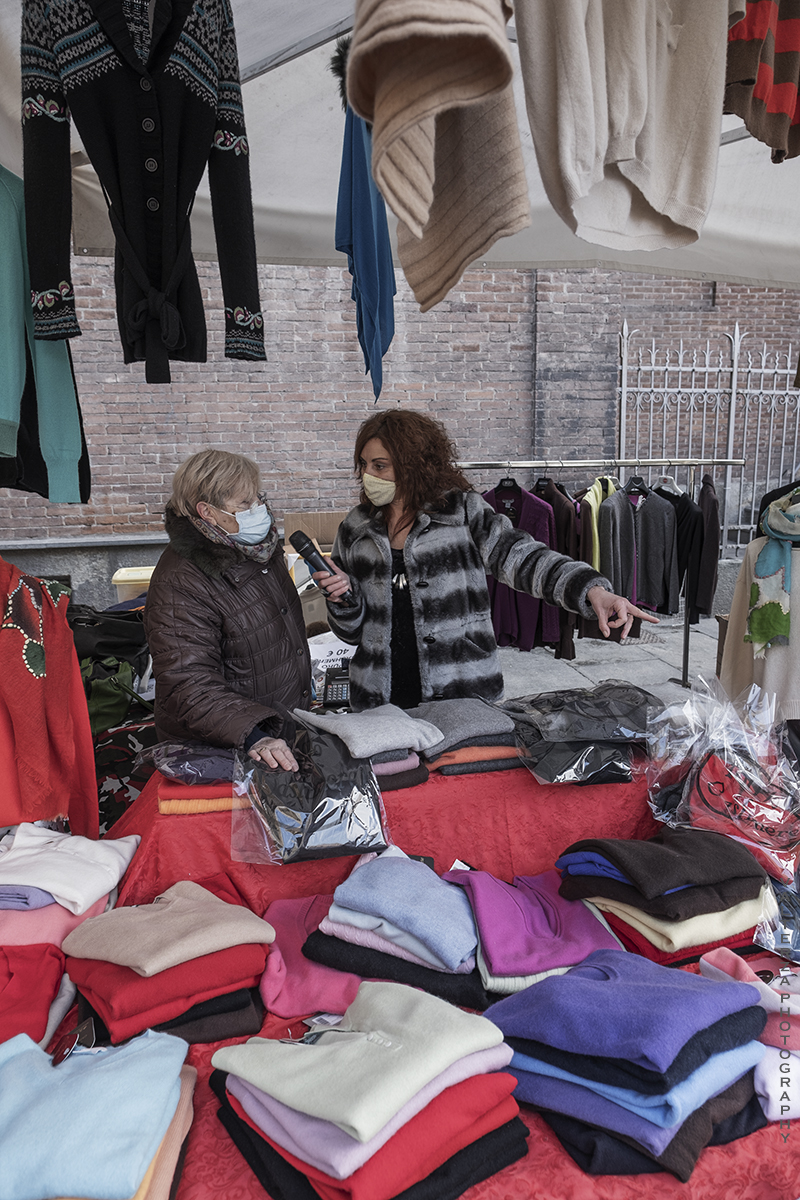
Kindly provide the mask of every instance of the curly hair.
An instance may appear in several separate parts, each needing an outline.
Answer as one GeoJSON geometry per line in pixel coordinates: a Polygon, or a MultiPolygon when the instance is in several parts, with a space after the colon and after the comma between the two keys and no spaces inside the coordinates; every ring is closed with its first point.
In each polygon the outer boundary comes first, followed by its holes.
{"type": "MultiPolygon", "coordinates": [[[[390,455],[397,483],[408,509],[416,512],[426,509],[434,511],[445,507],[448,492],[475,490],[459,468],[456,461],[456,448],[442,423],[426,415],[416,412],[393,409],[375,414],[364,421],[357,432],[354,453],[355,474],[361,478],[360,460],[365,444],[375,437],[381,441],[390,455]]],[[[362,487],[360,499],[362,504],[370,503],[362,487]]]]}

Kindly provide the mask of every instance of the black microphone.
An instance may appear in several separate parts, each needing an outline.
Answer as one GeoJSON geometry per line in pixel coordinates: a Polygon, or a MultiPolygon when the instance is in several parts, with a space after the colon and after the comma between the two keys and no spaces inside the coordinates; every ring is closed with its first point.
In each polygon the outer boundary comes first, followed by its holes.
{"type": "MultiPolygon", "coordinates": [[[[310,538],[302,530],[296,530],[288,539],[293,548],[304,560],[313,571],[323,571],[329,574],[334,574],[329,564],[324,559],[310,538]]],[[[340,598],[341,602],[353,603],[355,598],[349,588],[340,598]]]]}

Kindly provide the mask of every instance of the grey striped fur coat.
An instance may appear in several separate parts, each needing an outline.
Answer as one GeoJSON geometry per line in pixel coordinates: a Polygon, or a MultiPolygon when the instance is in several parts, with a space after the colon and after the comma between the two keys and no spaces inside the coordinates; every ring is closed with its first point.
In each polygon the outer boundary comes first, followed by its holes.
{"type": "MultiPolygon", "coordinates": [[[[598,584],[611,590],[609,582],[587,565],[557,553],[513,526],[507,517],[494,511],[476,491],[449,493],[443,512],[420,512],[406,540],[404,554],[418,645],[422,700],[476,696],[494,702],[502,697],[503,681],[492,624],[486,574],[511,587],[590,618],[595,615],[585,596],[589,589],[598,584]]],[[[340,526],[331,557],[350,577],[354,603],[328,603],[329,626],[345,642],[359,646],[350,664],[351,707],[358,712],[388,702],[391,689],[391,552],[384,517],[366,504],[352,509],[340,526]]]]}

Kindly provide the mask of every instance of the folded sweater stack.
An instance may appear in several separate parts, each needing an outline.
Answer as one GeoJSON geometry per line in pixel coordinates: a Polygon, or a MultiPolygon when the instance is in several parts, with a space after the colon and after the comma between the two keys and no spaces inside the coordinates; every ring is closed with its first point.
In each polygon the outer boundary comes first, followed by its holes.
{"type": "Polygon", "coordinates": [[[333,903],[316,931],[309,936],[303,948],[304,955],[318,963],[368,979],[387,979],[421,988],[449,1002],[483,1010],[494,998],[487,993],[476,965],[477,932],[470,905],[461,888],[444,881],[426,865],[410,858],[398,847],[390,847],[378,856],[363,856],[350,876],[335,890],[333,903]]]}
{"type": "Polygon", "coordinates": [[[498,1029],[484,1018],[467,1013],[416,990],[392,983],[363,983],[339,1026],[292,1043],[257,1039],[216,1050],[211,1063],[228,1077],[211,1081],[223,1102],[219,1117],[270,1195],[288,1195],[305,1200],[387,1200],[401,1193],[409,1199],[457,1194],[526,1154],[526,1133],[511,1093],[515,1080],[501,1071],[510,1058],[498,1029]]]}
{"type": "Polygon", "coordinates": [[[68,933],[93,916],[102,913],[141,841],[138,834],[106,843],[58,832],[25,822],[0,840],[0,1041],[25,1033],[35,1042],[45,1047],[74,1000],[75,990],[65,975],[65,958],[60,948],[68,933]]]}
{"type": "Polygon", "coordinates": [[[800,973],[795,966],[770,955],[745,963],[729,949],[722,947],[702,957],[699,966],[702,975],[708,979],[721,982],[735,980],[749,984],[759,992],[759,1004],[766,1014],[766,1025],[759,1038],[768,1047],[755,1072],[755,1089],[767,1121],[796,1120],[800,1114],[800,1104],[797,1082],[800,1078],[800,973]]]}
{"type": "Polygon", "coordinates": [[[429,770],[438,770],[442,775],[460,775],[518,768],[524,765],[518,755],[513,720],[501,710],[479,699],[467,698],[426,702],[408,712],[410,716],[430,722],[442,731],[442,739],[423,753],[429,770]]]}
{"type": "Polygon", "coordinates": [[[328,713],[296,711],[303,721],[319,729],[337,736],[343,741],[354,758],[370,758],[381,791],[397,790],[427,781],[429,771],[420,763],[419,754],[441,740],[441,731],[427,720],[417,719],[395,705],[386,704],[367,711],[355,713],[328,713]]]}
{"type": "Polygon", "coordinates": [[[182,1145],[192,1121],[192,1096],[197,1071],[183,1065],[188,1047],[178,1039],[150,1031],[126,1045],[98,1050],[78,1048],[54,1070],[50,1057],[23,1034],[0,1045],[0,1127],[3,1131],[3,1200],[28,1200],[33,1196],[122,1197],[141,1196],[151,1200],[167,1200],[182,1145]]]}
{"type": "Polygon", "coordinates": [[[254,1007],[247,990],[257,988],[264,970],[269,945],[274,939],[274,929],[245,906],[225,875],[206,881],[207,887],[187,880],[175,884],[151,904],[118,908],[87,921],[64,940],[68,972],[83,997],[106,1026],[112,1042],[118,1043],[149,1027],[170,1024],[170,1031],[180,1033],[181,1022],[194,1023],[212,1017],[212,1037],[205,1037],[203,1028],[192,1027],[186,1040],[210,1040],[256,1032],[261,1024],[261,1007],[254,1007]],[[228,1013],[233,1032],[228,1032],[229,1023],[218,1019],[228,1013]]]}
{"type": "Polygon", "coordinates": [[[639,1151],[682,1179],[688,1179],[699,1154],[713,1135],[713,1125],[745,1107],[753,1097],[752,1071],[765,1053],[757,1039],[766,1021],[756,990],[742,983],[715,984],[693,974],[672,970],[619,950],[596,951],[565,975],[553,976],[493,1006],[488,1013],[514,1050],[511,1068],[518,1081],[516,1098],[599,1128],[633,1143],[639,1151]],[[750,1078],[724,1101],[706,1108],[713,1099],[719,1100],[746,1075],[750,1078]]]}
{"type": "Polygon", "coordinates": [[[765,873],[744,845],[718,834],[692,829],[666,827],[656,837],[647,840],[587,839],[571,844],[555,863],[562,872],[560,895],[572,899],[589,899],[603,914],[626,948],[662,964],[673,965],[695,961],[704,953],[720,945],[744,949],[752,944],[755,927],[761,917],[764,889],[768,887],[765,873]]]}
{"type": "Polygon", "coordinates": [[[562,974],[597,949],[620,947],[620,942],[609,930],[602,919],[581,902],[562,899],[558,891],[560,879],[557,871],[552,870],[537,876],[517,876],[510,885],[486,872],[456,869],[445,873],[443,880],[464,887],[472,909],[478,934],[477,964],[484,987],[489,991],[503,995],[521,991],[551,974],[562,974]]]}

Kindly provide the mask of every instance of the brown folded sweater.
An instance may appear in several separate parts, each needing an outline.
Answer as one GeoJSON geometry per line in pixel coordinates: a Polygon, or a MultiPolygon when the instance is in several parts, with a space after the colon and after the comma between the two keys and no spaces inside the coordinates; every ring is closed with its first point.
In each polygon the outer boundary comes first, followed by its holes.
{"type": "Polygon", "coordinates": [[[405,275],[423,312],[433,306],[458,282],[465,267],[503,236],[511,235],[530,223],[528,193],[511,82],[513,69],[505,28],[511,9],[501,0],[358,0],[348,66],[348,99],[355,112],[373,125],[372,170],[377,186],[398,219],[398,253],[405,275]]]}

